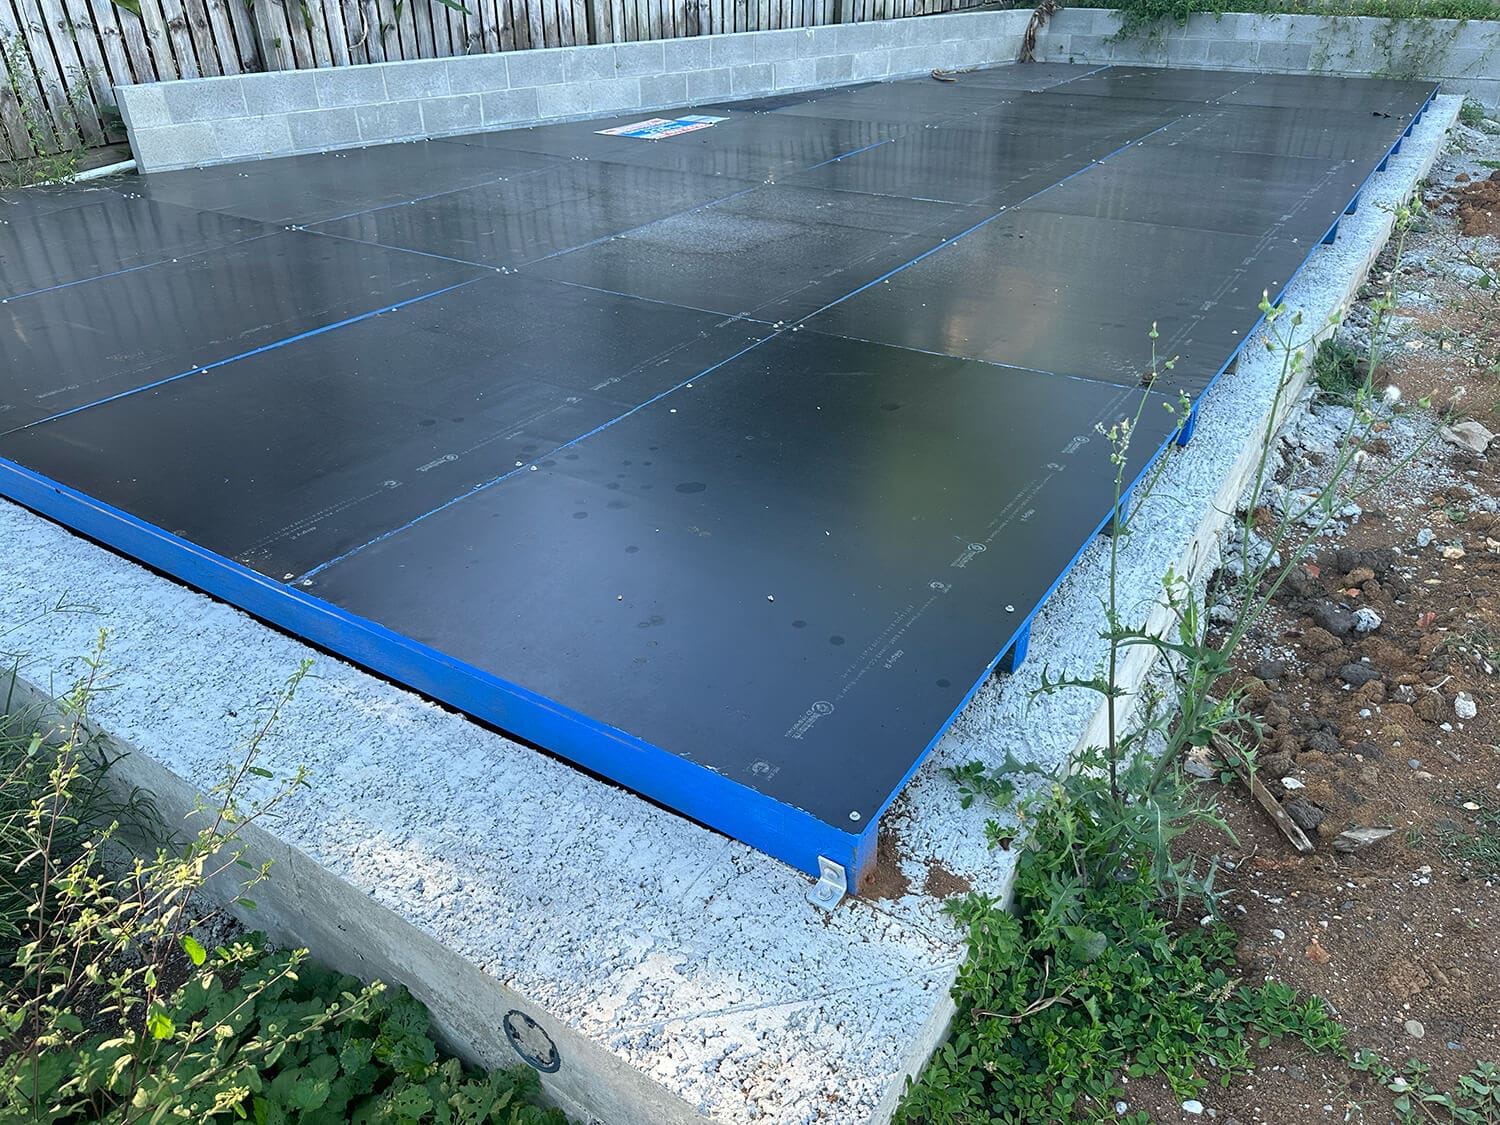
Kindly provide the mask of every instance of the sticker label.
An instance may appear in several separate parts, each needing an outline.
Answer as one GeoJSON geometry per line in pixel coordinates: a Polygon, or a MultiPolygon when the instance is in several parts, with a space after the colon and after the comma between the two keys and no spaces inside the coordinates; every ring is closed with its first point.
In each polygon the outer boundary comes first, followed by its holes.
{"type": "Polygon", "coordinates": [[[657,140],[707,128],[728,118],[702,115],[689,115],[674,119],[651,119],[627,125],[596,131],[601,135],[617,136],[648,140],[657,140]]]}

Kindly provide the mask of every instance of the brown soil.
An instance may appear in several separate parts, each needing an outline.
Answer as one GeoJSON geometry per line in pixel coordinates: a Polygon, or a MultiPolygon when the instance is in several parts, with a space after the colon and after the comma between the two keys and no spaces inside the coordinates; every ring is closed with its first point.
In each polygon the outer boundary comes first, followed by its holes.
{"type": "MultiPolygon", "coordinates": [[[[1188,845],[1221,856],[1228,920],[1240,938],[1238,962],[1246,982],[1281,981],[1322,1000],[1349,1032],[1351,1047],[1370,1047],[1397,1065],[1412,1056],[1431,1067],[1434,1084],[1446,1091],[1478,1061],[1500,1061],[1500,609],[1500,441],[1478,457],[1438,438],[1409,467],[1364,501],[1362,518],[1308,556],[1239,652],[1237,679],[1265,731],[1257,765],[1262,778],[1314,840],[1315,853],[1300,857],[1239,786],[1221,789],[1217,802],[1235,838],[1198,831],[1188,845]],[[1331,846],[1335,836],[1355,827],[1393,829],[1388,837],[1345,854],[1331,846]],[[1358,609],[1374,610],[1381,624],[1364,633],[1352,621],[1358,609]]],[[[1424,228],[1407,238],[1408,263],[1396,272],[1406,332],[1379,375],[1434,405],[1500,430],[1500,295],[1473,282],[1480,267],[1500,282],[1497,244],[1473,236],[1500,234],[1500,175],[1477,180],[1449,172],[1448,183],[1433,190],[1424,228]]],[[[1205,1097],[1206,1115],[1189,1115],[1159,1079],[1129,1081],[1128,1105],[1159,1120],[1273,1123],[1392,1121],[1392,1095],[1333,1057],[1278,1044],[1255,1053],[1257,1072],[1205,1097]]],[[[1414,408],[1365,445],[1371,474],[1401,455],[1397,430],[1435,429],[1445,418],[1414,408]]]]}

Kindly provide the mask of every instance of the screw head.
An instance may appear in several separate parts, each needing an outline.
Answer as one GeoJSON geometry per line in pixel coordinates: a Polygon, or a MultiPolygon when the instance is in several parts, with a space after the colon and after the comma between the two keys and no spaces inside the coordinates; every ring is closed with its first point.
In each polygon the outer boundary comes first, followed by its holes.
{"type": "Polygon", "coordinates": [[[849,820],[856,822],[861,819],[861,814],[857,811],[851,811],[849,814],[849,820]]]}

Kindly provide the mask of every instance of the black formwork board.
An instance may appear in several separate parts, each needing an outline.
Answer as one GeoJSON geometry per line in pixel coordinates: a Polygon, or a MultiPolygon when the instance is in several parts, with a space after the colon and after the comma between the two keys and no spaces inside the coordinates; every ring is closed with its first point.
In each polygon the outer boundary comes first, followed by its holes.
{"type": "Polygon", "coordinates": [[[1135,390],[804,333],[779,335],[684,389],[569,447],[574,456],[481,493],[316,575],[312,592],[361,616],[506,679],[579,715],[604,717],[619,734],[849,830],[872,823],[928,746],[992,666],[998,653],[1112,508],[1114,468],[1095,428],[1143,412],[1126,479],[1131,479],[1171,435],[1171,419],[1156,395],[1142,408],[1135,390]]]}
{"type": "Polygon", "coordinates": [[[0,431],[25,425],[216,364],[406,302],[488,275],[491,270],[398,250],[283,230],[215,252],[168,260],[127,273],[111,272],[97,278],[7,301],[0,308],[0,339],[4,340],[4,362],[0,366],[0,431]]]}
{"type": "Polygon", "coordinates": [[[827,857],[858,874],[872,862],[879,815],[980,680],[1026,636],[1031,616],[1113,511],[1114,473],[1100,428],[1141,413],[1124,485],[1170,440],[1180,394],[1196,399],[1257,326],[1261,292],[1279,293],[1433,92],[1424,85],[1043,64],[860,86],[695,110],[726,117],[710,128],[655,142],[599,134],[640,115],[0,196],[5,282],[0,298],[0,492],[345,656],[463,709],[811,872],[827,857]],[[1176,368],[1147,390],[1152,323],[1176,368]]]}
{"type": "Polygon", "coordinates": [[[942,238],[979,220],[976,214],[946,202],[882,197],[777,184],[768,185],[536,264],[527,271],[530,275],[733,315],[745,314],[774,322],[799,319],[941,244],[942,238]]]}
{"type": "Polygon", "coordinates": [[[1264,241],[1260,232],[1224,232],[1043,211],[1039,206],[1045,195],[942,247],[926,258],[810,318],[809,325],[824,332],[1130,385],[1137,384],[1151,366],[1150,329],[1157,324],[1161,358],[1179,357],[1160,385],[1198,397],[1257,324],[1262,293],[1279,294],[1323,232],[1293,245],[1264,241]]]}
{"type": "Polygon", "coordinates": [[[477,282],[320,334],[38,426],[0,436],[0,453],[274,579],[290,580],[470,490],[513,472],[723,361],[769,334],[767,327],[526,278],[491,274],[477,282]],[[192,488],[163,488],[169,481],[195,481],[192,488]]]}

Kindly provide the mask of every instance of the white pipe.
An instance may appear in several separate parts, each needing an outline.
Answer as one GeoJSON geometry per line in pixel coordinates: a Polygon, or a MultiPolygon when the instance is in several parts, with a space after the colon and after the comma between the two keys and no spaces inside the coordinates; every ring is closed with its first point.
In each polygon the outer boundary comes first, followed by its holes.
{"type": "Polygon", "coordinates": [[[114,174],[135,171],[137,166],[135,160],[132,159],[83,171],[72,177],[74,182],[85,181],[100,178],[114,174]]]}

